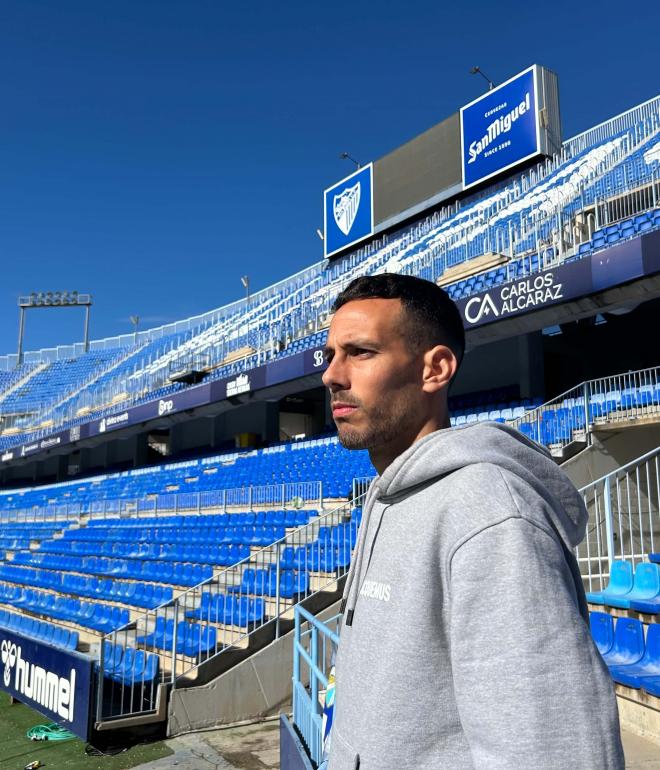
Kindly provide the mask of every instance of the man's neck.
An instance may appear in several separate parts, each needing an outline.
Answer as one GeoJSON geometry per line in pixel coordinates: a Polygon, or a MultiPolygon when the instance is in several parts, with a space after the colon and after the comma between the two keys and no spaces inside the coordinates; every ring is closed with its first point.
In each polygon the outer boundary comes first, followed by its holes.
{"type": "Polygon", "coordinates": [[[416,431],[412,438],[404,435],[399,439],[384,445],[369,449],[370,459],[379,476],[382,476],[387,467],[410,447],[416,442],[433,432],[450,427],[450,420],[447,412],[440,418],[427,421],[420,430],[416,431]]]}

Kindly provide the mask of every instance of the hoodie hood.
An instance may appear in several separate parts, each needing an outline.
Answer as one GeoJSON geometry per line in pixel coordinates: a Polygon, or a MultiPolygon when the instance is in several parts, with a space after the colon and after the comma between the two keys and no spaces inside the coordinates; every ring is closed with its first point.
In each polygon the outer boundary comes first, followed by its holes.
{"type": "Polygon", "coordinates": [[[480,464],[491,464],[516,475],[545,499],[551,512],[551,521],[556,531],[569,549],[577,546],[584,536],[588,515],[580,494],[565,473],[559,468],[545,449],[506,424],[484,422],[462,427],[437,431],[416,442],[393,462],[375,482],[370,490],[369,498],[388,502],[404,498],[416,490],[469,465],[480,464]]]}

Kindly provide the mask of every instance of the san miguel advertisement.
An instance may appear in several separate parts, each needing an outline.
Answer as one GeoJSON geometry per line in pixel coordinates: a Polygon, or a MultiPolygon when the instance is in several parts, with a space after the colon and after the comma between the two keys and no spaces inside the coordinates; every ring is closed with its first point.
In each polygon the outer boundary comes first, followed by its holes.
{"type": "Polygon", "coordinates": [[[92,674],[92,660],[0,628],[0,658],[2,666],[2,677],[0,685],[9,694],[85,740],[89,738],[90,724],[90,705],[92,674]]]}
{"type": "Polygon", "coordinates": [[[534,65],[460,109],[463,187],[467,188],[482,182],[535,156],[540,153],[540,127],[538,119],[538,67],[534,65]]]}

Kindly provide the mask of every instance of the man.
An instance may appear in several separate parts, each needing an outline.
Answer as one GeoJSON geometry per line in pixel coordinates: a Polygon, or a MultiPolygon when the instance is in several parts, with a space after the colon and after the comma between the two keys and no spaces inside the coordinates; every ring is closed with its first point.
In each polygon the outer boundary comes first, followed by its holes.
{"type": "Polygon", "coordinates": [[[611,678],[590,637],[584,591],[572,549],[584,536],[587,514],[578,492],[544,450],[511,428],[493,422],[449,430],[447,391],[463,356],[464,334],[459,312],[445,293],[434,284],[412,277],[386,274],[355,279],[338,297],[325,351],[329,366],[322,379],[330,391],[332,410],[341,443],[349,449],[367,449],[379,475],[368,491],[359,537],[344,594],[344,612],[336,670],[336,701],[329,770],[460,770],[464,768],[503,769],[604,770],[624,767],[616,703],[611,678]]]}

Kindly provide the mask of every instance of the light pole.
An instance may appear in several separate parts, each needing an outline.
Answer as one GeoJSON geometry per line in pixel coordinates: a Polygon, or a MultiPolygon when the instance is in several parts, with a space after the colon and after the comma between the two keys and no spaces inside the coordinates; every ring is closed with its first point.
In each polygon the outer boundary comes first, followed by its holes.
{"type": "Polygon", "coordinates": [[[134,346],[137,345],[137,341],[139,321],[140,320],[138,315],[132,315],[128,318],[132,324],[134,328],[134,336],[133,343],[134,341],[134,346]]]}
{"type": "Polygon", "coordinates": [[[342,152],[339,157],[343,160],[346,159],[351,161],[352,162],[356,165],[357,169],[361,169],[361,163],[353,157],[347,152],[342,152]]]}
{"type": "Polygon", "coordinates": [[[250,280],[248,275],[243,275],[240,279],[243,286],[246,290],[246,301],[249,302],[250,296],[250,280]]]}
{"type": "Polygon", "coordinates": [[[19,296],[18,305],[20,310],[17,361],[17,367],[21,365],[23,358],[23,344],[25,328],[25,310],[29,309],[44,308],[85,307],[84,334],[84,353],[89,351],[89,331],[90,311],[92,304],[92,296],[88,294],[81,294],[77,291],[56,292],[34,292],[26,296],[19,296]]]}
{"type": "Polygon", "coordinates": [[[481,70],[479,66],[473,66],[470,71],[470,74],[480,74],[487,82],[489,86],[489,90],[493,90],[495,87],[493,81],[481,70]]]}

